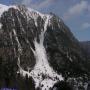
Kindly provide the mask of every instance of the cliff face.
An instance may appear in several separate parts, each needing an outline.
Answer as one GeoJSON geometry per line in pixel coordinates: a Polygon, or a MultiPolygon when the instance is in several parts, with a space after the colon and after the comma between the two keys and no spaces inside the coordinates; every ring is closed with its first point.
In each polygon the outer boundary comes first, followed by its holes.
{"type": "Polygon", "coordinates": [[[81,45],[87,54],[90,56],[90,41],[84,41],[79,43],[81,43],[81,45]]]}
{"type": "Polygon", "coordinates": [[[81,42],[80,43],[80,44],[84,51],[87,58],[86,61],[88,70],[90,71],[90,41],[83,41],[81,42]]]}
{"type": "Polygon", "coordinates": [[[33,90],[39,87],[39,89],[44,90],[48,90],[53,87],[53,85],[59,81],[63,80],[67,80],[70,78],[75,77],[80,77],[86,75],[87,75],[87,70],[85,66],[85,61],[86,59],[80,47],[79,42],[75,39],[73,35],[70,31],[68,27],[64,24],[64,22],[55,15],[51,14],[50,15],[44,14],[42,14],[34,10],[27,8],[23,6],[11,6],[7,8],[8,7],[3,6],[2,9],[3,11],[0,18],[0,27],[1,25],[0,32],[0,58],[1,62],[0,65],[1,69],[0,71],[1,75],[0,78],[3,83],[0,83],[1,87],[6,86],[12,87],[14,86],[18,88],[20,90],[30,90],[25,88],[27,88],[27,87],[32,89],[33,90]],[[29,83],[31,83],[31,86],[29,86],[29,83]]]}

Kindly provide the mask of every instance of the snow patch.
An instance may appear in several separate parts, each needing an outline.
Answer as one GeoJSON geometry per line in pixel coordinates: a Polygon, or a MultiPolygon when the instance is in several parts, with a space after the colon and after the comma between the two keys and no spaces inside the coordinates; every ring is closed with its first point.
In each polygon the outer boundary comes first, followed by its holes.
{"type": "Polygon", "coordinates": [[[9,8],[13,8],[17,9],[17,7],[15,6],[8,6],[1,4],[0,5],[0,18],[2,14],[6,11],[8,11],[9,8]]]}
{"type": "Polygon", "coordinates": [[[28,11],[31,12],[32,12],[33,16],[36,12],[38,16],[39,14],[43,19],[44,16],[45,15],[33,9],[29,8],[28,7],[28,11]]]}
{"type": "Polygon", "coordinates": [[[16,33],[15,29],[13,29],[14,36],[18,44],[18,51],[21,55],[22,52],[22,49],[19,41],[16,33]]]}

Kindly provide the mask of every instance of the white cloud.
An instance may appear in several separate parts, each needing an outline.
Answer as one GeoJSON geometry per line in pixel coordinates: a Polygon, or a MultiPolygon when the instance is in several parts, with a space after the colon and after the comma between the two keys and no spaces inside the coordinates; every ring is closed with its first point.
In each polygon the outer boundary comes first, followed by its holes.
{"type": "Polygon", "coordinates": [[[22,3],[23,4],[27,5],[31,4],[32,0],[23,0],[22,3]]]}
{"type": "Polygon", "coordinates": [[[90,11],[90,4],[88,7],[88,11],[90,11]]]}
{"type": "Polygon", "coordinates": [[[78,15],[79,15],[84,12],[84,11],[89,9],[89,5],[87,1],[81,1],[80,3],[76,4],[68,9],[68,11],[64,14],[63,18],[66,20],[73,16],[78,15]]]}
{"type": "Polygon", "coordinates": [[[90,23],[87,22],[83,24],[82,27],[84,29],[90,28],[90,23]]]}
{"type": "Polygon", "coordinates": [[[33,0],[23,0],[22,3],[23,4],[32,8],[37,9],[43,8],[48,6],[54,2],[56,0],[44,0],[38,3],[38,0],[37,2],[33,2],[33,0]]]}

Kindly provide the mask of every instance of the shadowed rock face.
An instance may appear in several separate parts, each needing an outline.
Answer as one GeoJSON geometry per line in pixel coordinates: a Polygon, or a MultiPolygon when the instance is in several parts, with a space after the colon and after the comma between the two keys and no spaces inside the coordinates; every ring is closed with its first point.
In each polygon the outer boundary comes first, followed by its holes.
{"type": "Polygon", "coordinates": [[[80,43],[80,44],[84,51],[86,56],[87,56],[86,63],[87,61],[87,67],[90,73],[90,41],[83,41],[81,42],[80,43]]]}
{"type": "Polygon", "coordinates": [[[51,20],[52,23],[50,27],[49,26],[45,34],[45,39],[44,43],[47,53],[48,57],[49,57],[48,59],[50,64],[54,69],[55,70],[59,73],[61,73],[65,75],[66,74],[67,76],[69,71],[69,75],[72,76],[75,74],[77,74],[77,75],[81,73],[81,72],[83,73],[85,68],[81,68],[84,67],[85,60],[86,60],[83,52],[82,51],[78,42],[74,37],[72,33],[70,31],[68,27],[61,21],[59,23],[58,18],[59,17],[53,16],[53,18],[51,20]]]}
{"type": "MultiPolygon", "coordinates": [[[[0,61],[1,59],[0,68],[1,66],[0,74],[1,72],[0,77],[1,81],[3,82],[0,87],[4,86],[6,81],[10,82],[10,83],[8,86],[14,86],[21,87],[23,86],[22,82],[25,83],[26,78],[22,79],[21,81],[22,81],[20,85],[20,82],[18,80],[19,78],[17,74],[17,71],[21,68],[26,71],[31,72],[34,68],[36,64],[37,60],[34,54],[35,46],[34,42],[36,38],[36,40],[39,44],[40,42],[40,36],[42,32],[44,29],[45,21],[47,17],[46,16],[34,11],[31,12],[27,10],[28,9],[22,6],[18,6],[18,8],[9,8],[7,12],[6,10],[2,15],[0,19],[0,24],[1,22],[2,26],[0,30],[0,61]],[[19,68],[18,61],[20,59],[20,66],[19,68]],[[17,85],[12,81],[15,81],[16,80],[17,85]],[[12,83],[14,83],[13,85],[10,84],[12,83]]],[[[67,80],[68,77],[77,77],[82,76],[85,74],[87,74],[87,71],[84,64],[85,62],[85,57],[80,47],[78,42],[68,28],[63,22],[63,21],[58,18],[58,17],[54,15],[50,15],[51,17],[49,21],[50,21],[50,25],[48,22],[47,29],[44,34],[44,39],[43,44],[45,48],[46,52],[47,59],[49,64],[54,70],[56,72],[59,74],[62,74],[65,79],[67,80]]],[[[32,80],[32,86],[34,82],[32,79],[29,79],[31,80],[27,80],[28,83],[32,80]]],[[[19,90],[27,90],[28,89],[24,89],[25,87],[22,89],[20,87],[19,90]]],[[[34,88],[31,90],[34,90],[35,87],[31,87],[34,88]]],[[[23,78],[22,76],[19,77],[23,78]]]]}
{"type": "Polygon", "coordinates": [[[63,81],[59,82],[58,82],[53,86],[52,90],[73,90],[71,86],[67,83],[63,81]]]}
{"type": "Polygon", "coordinates": [[[85,51],[88,55],[90,58],[90,41],[83,41],[79,43],[81,44],[81,45],[85,51]]]}
{"type": "Polygon", "coordinates": [[[10,57],[9,56],[14,58],[12,59],[10,60],[13,60],[15,58],[18,58],[18,52],[19,54],[18,46],[20,49],[24,49],[20,52],[22,52],[22,55],[20,55],[21,60],[21,64],[23,68],[26,68],[27,66],[29,67],[33,67],[35,64],[35,59],[33,54],[30,48],[30,47],[34,48],[33,42],[32,42],[37,33],[35,30],[37,29],[34,24],[33,22],[35,21],[32,20],[28,22],[27,21],[26,17],[25,19],[24,17],[21,13],[21,12],[16,9],[11,8],[6,12],[4,12],[1,18],[1,23],[3,24],[2,29],[3,29],[3,33],[1,34],[3,34],[1,38],[2,38],[1,41],[2,39],[1,46],[2,44],[4,48],[5,47],[9,53],[5,53],[7,54],[7,57],[6,58],[10,57]],[[30,42],[31,43],[27,43],[26,39],[27,41],[27,38],[30,42]],[[13,30],[15,30],[16,35],[15,36],[13,30]],[[17,41],[16,38],[17,36],[18,38],[18,42],[17,41]],[[19,44],[17,43],[19,42],[20,45],[17,45],[19,44]],[[31,26],[33,27],[30,27],[31,26]],[[9,54],[10,53],[12,54],[9,54]]]}

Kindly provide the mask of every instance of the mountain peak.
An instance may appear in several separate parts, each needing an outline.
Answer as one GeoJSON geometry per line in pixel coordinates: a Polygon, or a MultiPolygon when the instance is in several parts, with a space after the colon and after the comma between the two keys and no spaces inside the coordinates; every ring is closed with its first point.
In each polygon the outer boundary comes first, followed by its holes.
{"type": "Polygon", "coordinates": [[[8,11],[9,8],[15,8],[17,7],[13,5],[12,7],[11,5],[9,6],[1,4],[0,4],[0,16],[4,13],[2,12],[8,11]]]}

